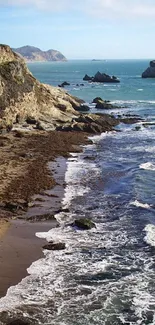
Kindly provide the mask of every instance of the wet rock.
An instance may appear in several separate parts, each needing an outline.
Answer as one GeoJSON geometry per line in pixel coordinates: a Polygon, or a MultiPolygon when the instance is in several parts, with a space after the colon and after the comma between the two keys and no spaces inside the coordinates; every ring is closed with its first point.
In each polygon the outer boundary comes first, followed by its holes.
{"type": "Polygon", "coordinates": [[[22,320],[18,319],[14,320],[13,320],[7,323],[7,325],[29,325],[31,324],[27,321],[22,320]]]}
{"type": "Polygon", "coordinates": [[[94,228],[96,228],[96,227],[95,223],[90,220],[91,219],[85,218],[79,218],[81,219],[76,219],[72,224],[72,226],[74,226],[82,230],[86,230],[94,228]]]}
{"type": "Polygon", "coordinates": [[[132,124],[136,123],[142,119],[138,118],[132,117],[134,118],[126,118],[120,119],[121,122],[125,124],[132,124]]]}
{"type": "Polygon", "coordinates": [[[82,112],[86,112],[90,110],[90,107],[88,105],[82,104],[75,110],[77,110],[82,112]]]}
{"type": "Polygon", "coordinates": [[[96,105],[96,109],[112,109],[117,108],[117,107],[113,105],[106,101],[101,100],[99,101],[98,101],[96,105]]]}
{"type": "Polygon", "coordinates": [[[67,213],[69,213],[71,211],[67,208],[63,208],[56,211],[57,214],[62,212],[67,213]]]}
{"type": "Polygon", "coordinates": [[[138,131],[142,128],[140,126],[136,126],[135,129],[137,131],[138,131]]]}
{"type": "Polygon", "coordinates": [[[17,212],[19,210],[25,210],[23,211],[27,210],[28,206],[28,202],[24,200],[19,200],[16,202],[6,202],[4,206],[5,209],[10,211],[11,212],[17,212]]]}
{"type": "Polygon", "coordinates": [[[103,99],[100,97],[95,97],[92,102],[93,103],[98,103],[98,101],[102,101],[103,99]]]}
{"type": "Polygon", "coordinates": [[[67,81],[62,82],[64,83],[58,85],[58,87],[61,87],[62,88],[66,86],[70,86],[70,82],[69,84],[67,81]]]}
{"type": "Polygon", "coordinates": [[[66,248],[65,243],[55,243],[51,242],[43,246],[43,249],[50,250],[64,250],[66,248]]]}
{"type": "Polygon", "coordinates": [[[44,215],[39,215],[27,217],[27,220],[30,221],[34,222],[45,221],[54,221],[58,224],[59,224],[56,219],[54,215],[52,214],[42,214],[44,215]]]}

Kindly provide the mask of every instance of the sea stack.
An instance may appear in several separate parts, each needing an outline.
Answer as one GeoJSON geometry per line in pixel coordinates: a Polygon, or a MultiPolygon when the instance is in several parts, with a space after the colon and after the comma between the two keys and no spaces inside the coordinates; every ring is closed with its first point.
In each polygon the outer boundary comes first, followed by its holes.
{"type": "Polygon", "coordinates": [[[153,61],[150,61],[150,67],[147,68],[142,74],[142,78],[155,78],[155,60],[151,60],[153,61]]]}

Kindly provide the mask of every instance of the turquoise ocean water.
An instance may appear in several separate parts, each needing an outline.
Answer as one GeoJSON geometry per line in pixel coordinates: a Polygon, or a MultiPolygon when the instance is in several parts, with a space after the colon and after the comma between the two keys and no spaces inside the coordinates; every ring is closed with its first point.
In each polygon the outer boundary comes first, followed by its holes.
{"type": "Polygon", "coordinates": [[[135,325],[155,324],[155,181],[155,79],[142,79],[141,74],[148,66],[149,60],[109,60],[105,61],[71,61],[64,63],[41,63],[29,64],[29,68],[35,76],[42,82],[57,86],[64,81],[70,82],[70,86],[66,87],[69,92],[91,103],[93,98],[97,96],[110,100],[121,107],[111,111],[112,114],[136,114],[143,119],[132,125],[119,124],[116,131],[92,137],[92,144],[83,148],[83,153],[71,155],[67,162],[67,169],[65,177],[66,185],[65,193],[62,203],[63,207],[70,209],[56,215],[61,226],[46,233],[40,233],[35,235],[48,240],[60,240],[66,243],[66,250],[61,252],[44,252],[46,257],[33,263],[28,270],[30,275],[19,284],[9,289],[6,296],[0,300],[0,324],[4,324],[2,320],[3,311],[7,311],[8,315],[28,319],[30,324],[63,325],[135,325]],[[98,70],[116,76],[120,79],[120,84],[93,84],[82,81],[84,74],[94,75],[98,70]],[[91,218],[96,224],[96,228],[83,232],[68,226],[73,219],[85,216],[91,218]],[[84,82],[84,86],[76,85],[84,82]]]}

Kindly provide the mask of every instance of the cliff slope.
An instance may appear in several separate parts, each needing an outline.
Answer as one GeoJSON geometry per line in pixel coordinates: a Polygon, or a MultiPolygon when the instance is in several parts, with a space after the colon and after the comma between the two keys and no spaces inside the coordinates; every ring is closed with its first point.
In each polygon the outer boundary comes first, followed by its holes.
{"type": "Polygon", "coordinates": [[[30,117],[40,120],[50,122],[54,125],[58,125],[65,122],[71,122],[72,119],[79,114],[79,113],[73,109],[80,106],[80,101],[65,92],[64,90],[50,86],[42,84],[34,78],[34,77],[28,69],[23,59],[11,50],[9,46],[5,45],[0,45],[0,128],[14,124],[12,123],[23,121],[30,117]]]}
{"type": "Polygon", "coordinates": [[[0,132],[4,129],[11,130],[13,126],[18,129],[22,127],[32,129],[47,130],[80,131],[92,133],[97,133],[112,130],[114,125],[118,124],[118,120],[106,114],[99,115],[91,114],[80,114],[81,105],[84,101],[72,96],[60,88],[53,87],[48,85],[42,84],[37,80],[35,78],[28,69],[22,57],[12,51],[8,45],[0,45],[0,132]]]}

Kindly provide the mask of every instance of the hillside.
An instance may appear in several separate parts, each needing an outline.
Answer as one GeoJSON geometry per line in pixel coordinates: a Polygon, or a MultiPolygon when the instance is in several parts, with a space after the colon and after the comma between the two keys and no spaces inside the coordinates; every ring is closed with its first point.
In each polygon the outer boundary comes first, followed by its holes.
{"type": "Polygon", "coordinates": [[[24,58],[27,62],[40,61],[67,61],[67,60],[64,55],[60,52],[56,50],[51,49],[47,51],[42,51],[41,49],[31,46],[27,46],[29,45],[18,48],[13,48],[12,50],[17,53],[23,56],[24,58]]]}

